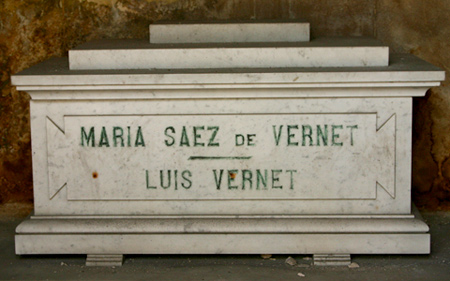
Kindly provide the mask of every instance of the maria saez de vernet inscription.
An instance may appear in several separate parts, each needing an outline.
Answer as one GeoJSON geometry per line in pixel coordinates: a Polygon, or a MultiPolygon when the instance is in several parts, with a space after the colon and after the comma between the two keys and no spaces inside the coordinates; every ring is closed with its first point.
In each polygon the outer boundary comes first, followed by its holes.
{"type": "Polygon", "coordinates": [[[378,146],[380,139],[393,138],[395,132],[388,128],[384,130],[377,129],[376,114],[250,114],[246,115],[181,115],[115,116],[65,116],[66,132],[64,140],[53,140],[67,144],[61,148],[80,169],[71,172],[67,181],[69,199],[97,199],[108,200],[151,199],[161,200],[180,199],[186,200],[259,199],[304,199],[325,198],[335,199],[374,198],[377,179],[375,173],[367,173],[368,167],[376,167],[380,161],[389,161],[393,154],[389,148],[378,146]],[[359,189],[350,188],[357,185],[359,189]]]}

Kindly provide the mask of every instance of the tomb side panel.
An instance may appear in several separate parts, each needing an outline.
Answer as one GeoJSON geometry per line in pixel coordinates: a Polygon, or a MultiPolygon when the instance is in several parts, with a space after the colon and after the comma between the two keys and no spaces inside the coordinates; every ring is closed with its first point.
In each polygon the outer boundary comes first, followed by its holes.
{"type": "MultiPolygon", "coordinates": [[[[270,99],[237,99],[159,100],[47,101],[31,101],[35,206],[35,215],[201,215],[235,215],[328,214],[410,214],[411,112],[411,98],[382,98],[270,99]],[[67,118],[73,116],[88,118],[92,116],[106,118],[110,116],[153,116],[212,115],[229,116],[242,115],[264,116],[269,114],[283,114],[291,116],[298,114],[309,116],[319,115],[374,116],[375,136],[379,138],[393,139],[394,143],[386,147],[394,149],[395,159],[387,159],[386,165],[394,166],[394,171],[389,172],[389,176],[380,175],[380,180],[374,177],[373,192],[363,198],[304,198],[300,196],[288,199],[284,197],[277,198],[239,197],[228,196],[225,200],[213,196],[207,200],[191,198],[187,199],[168,197],[153,198],[146,197],[139,200],[135,197],[109,198],[91,196],[86,199],[80,198],[70,199],[70,188],[77,188],[76,185],[68,186],[64,176],[73,171],[77,171],[80,167],[73,167],[74,160],[55,150],[64,151],[68,147],[64,140],[71,129],[67,127],[67,118]]],[[[384,174],[384,163],[379,163],[378,169],[384,174]]],[[[133,186],[129,188],[147,188],[144,186],[133,186]]],[[[358,193],[358,187],[349,187],[354,189],[358,193]]],[[[101,138],[101,131],[97,138],[101,138]]]]}

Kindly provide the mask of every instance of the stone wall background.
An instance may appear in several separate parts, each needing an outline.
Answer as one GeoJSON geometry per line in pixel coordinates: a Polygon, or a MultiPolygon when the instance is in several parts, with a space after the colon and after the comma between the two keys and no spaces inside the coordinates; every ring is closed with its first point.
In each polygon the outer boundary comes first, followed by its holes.
{"type": "Polygon", "coordinates": [[[89,40],[101,38],[148,38],[148,24],[158,20],[174,20],[293,19],[300,18],[311,22],[311,36],[371,36],[379,39],[391,47],[391,51],[411,53],[446,70],[447,78],[440,87],[431,89],[425,98],[419,98],[414,101],[413,164],[413,200],[419,207],[431,209],[450,209],[450,79],[448,73],[450,66],[450,0],[291,0],[55,0],[0,0],[0,203],[13,202],[32,202],[32,179],[28,95],[15,89],[10,82],[11,75],[53,56],[65,56],[68,50],[89,40]]]}

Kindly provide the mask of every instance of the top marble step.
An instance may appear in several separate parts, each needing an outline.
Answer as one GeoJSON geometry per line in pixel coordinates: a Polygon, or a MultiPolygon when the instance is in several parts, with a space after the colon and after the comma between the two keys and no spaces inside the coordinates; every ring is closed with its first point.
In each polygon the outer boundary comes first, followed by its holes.
{"type": "Polygon", "coordinates": [[[175,23],[156,23],[150,25],[150,43],[158,44],[175,43],[234,43],[265,42],[304,42],[310,40],[310,27],[309,23],[303,22],[256,22],[246,21],[248,22],[236,22],[232,23],[226,22],[202,23],[191,22],[175,23]]]}
{"type": "Polygon", "coordinates": [[[389,62],[389,48],[375,39],[354,37],[346,38],[337,37],[316,39],[309,42],[284,42],[246,43],[170,44],[151,44],[143,40],[104,40],[89,42],[69,51],[69,62],[71,70],[118,69],[206,69],[239,68],[276,68],[299,67],[376,67],[387,66],[389,62]]]}

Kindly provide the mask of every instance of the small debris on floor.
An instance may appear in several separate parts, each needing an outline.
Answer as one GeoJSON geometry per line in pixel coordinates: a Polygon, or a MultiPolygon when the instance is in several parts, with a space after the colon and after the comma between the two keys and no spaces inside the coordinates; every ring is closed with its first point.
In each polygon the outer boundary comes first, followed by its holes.
{"type": "Polygon", "coordinates": [[[297,275],[300,277],[305,277],[305,275],[304,274],[299,272],[297,275]]]}
{"type": "Polygon", "coordinates": [[[308,264],[297,264],[296,267],[305,268],[307,268],[311,266],[308,264]]]}
{"type": "Polygon", "coordinates": [[[285,260],[286,265],[287,264],[293,266],[297,265],[297,261],[293,258],[290,256],[285,260]]]}
{"type": "Polygon", "coordinates": [[[360,267],[359,264],[358,264],[354,262],[351,263],[347,266],[350,268],[359,268],[360,267]]]}
{"type": "Polygon", "coordinates": [[[67,264],[63,262],[62,261],[60,265],[63,266],[67,266],[67,264]]]}
{"type": "Polygon", "coordinates": [[[272,256],[272,254],[261,254],[261,257],[264,259],[270,259],[272,256]]]}
{"type": "Polygon", "coordinates": [[[303,257],[303,260],[312,260],[312,257],[308,257],[310,256],[306,257],[303,257]]]}

